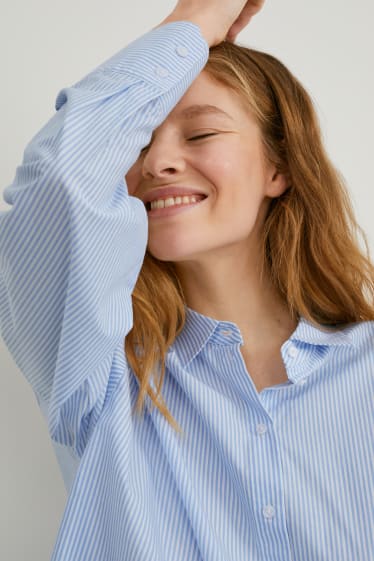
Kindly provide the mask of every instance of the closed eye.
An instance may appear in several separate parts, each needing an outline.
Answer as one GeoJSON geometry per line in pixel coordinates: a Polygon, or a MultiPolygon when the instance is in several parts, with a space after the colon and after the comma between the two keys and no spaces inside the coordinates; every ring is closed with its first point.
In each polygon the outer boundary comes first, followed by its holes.
{"type": "MultiPolygon", "coordinates": [[[[203,138],[215,135],[219,133],[208,133],[206,134],[200,135],[193,137],[192,137],[188,139],[189,141],[194,140],[202,139],[203,138]]],[[[140,153],[142,154],[142,153],[150,148],[150,145],[147,146],[141,149],[140,153]]]]}
{"type": "Polygon", "coordinates": [[[216,135],[218,133],[209,133],[205,134],[189,138],[188,140],[195,140],[207,137],[216,135]]]}

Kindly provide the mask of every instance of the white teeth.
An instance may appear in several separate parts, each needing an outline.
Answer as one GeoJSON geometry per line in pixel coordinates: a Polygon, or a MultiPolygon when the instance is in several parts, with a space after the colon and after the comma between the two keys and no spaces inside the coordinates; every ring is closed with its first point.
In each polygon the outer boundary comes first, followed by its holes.
{"type": "Polygon", "coordinates": [[[175,204],[173,198],[169,198],[165,200],[164,205],[166,207],[167,207],[171,206],[175,204]]]}
{"type": "Polygon", "coordinates": [[[195,196],[185,196],[181,197],[170,197],[165,200],[162,199],[153,201],[151,203],[151,209],[155,209],[168,207],[176,205],[185,204],[189,204],[197,202],[197,201],[199,197],[195,196]]]}

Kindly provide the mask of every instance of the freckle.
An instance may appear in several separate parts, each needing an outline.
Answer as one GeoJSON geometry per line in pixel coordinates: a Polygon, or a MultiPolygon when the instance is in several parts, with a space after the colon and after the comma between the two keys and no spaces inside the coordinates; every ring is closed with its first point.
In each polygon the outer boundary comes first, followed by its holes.
{"type": "Polygon", "coordinates": [[[221,167],[225,170],[231,170],[232,168],[232,162],[228,161],[225,161],[221,162],[221,167]]]}

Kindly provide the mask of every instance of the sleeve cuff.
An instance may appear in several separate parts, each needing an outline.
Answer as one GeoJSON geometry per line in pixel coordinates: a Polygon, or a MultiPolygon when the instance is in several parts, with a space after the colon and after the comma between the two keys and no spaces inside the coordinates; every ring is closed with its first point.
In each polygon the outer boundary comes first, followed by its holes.
{"type": "Polygon", "coordinates": [[[198,25],[188,21],[179,21],[168,23],[150,31],[132,42],[102,64],[82,80],[75,85],[82,85],[99,76],[101,80],[117,81],[130,74],[153,85],[161,91],[168,91],[191,71],[196,74],[202,70],[209,58],[209,46],[198,25]]]}

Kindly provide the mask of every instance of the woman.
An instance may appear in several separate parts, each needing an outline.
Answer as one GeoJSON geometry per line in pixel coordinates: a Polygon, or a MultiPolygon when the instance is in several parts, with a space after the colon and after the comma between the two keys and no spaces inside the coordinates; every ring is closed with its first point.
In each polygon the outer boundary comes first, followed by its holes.
{"type": "Polygon", "coordinates": [[[16,362],[32,386],[45,416],[70,494],[51,560],[304,560],[368,560],[374,547],[373,519],[367,508],[367,496],[374,489],[367,431],[373,386],[373,266],[358,248],[352,227],[357,227],[341,180],[326,156],[310,99],[300,84],[278,60],[265,54],[231,43],[263,2],[184,1],[155,29],[136,40],[73,86],[62,90],[56,100],[57,113],[29,143],[13,184],[4,191],[4,199],[14,207],[0,221],[0,323],[2,336],[16,362]]]}

